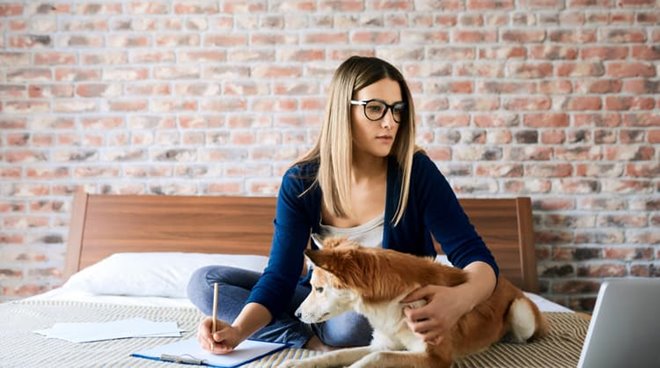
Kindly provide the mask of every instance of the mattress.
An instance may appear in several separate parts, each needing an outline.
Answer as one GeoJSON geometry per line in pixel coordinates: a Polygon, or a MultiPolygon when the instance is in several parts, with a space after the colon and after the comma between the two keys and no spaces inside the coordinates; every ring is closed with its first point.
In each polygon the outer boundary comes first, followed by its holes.
{"type": "MultiPolygon", "coordinates": [[[[154,306],[58,300],[32,298],[22,301],[0,304],[0,315],[12,317],[0,319],[0,361],[3,367],[99,367],[103,366],[162,367],[164,363],[131,357],[130,353],[194,336],[197,323],[203,317],[197,309],[189,306],[154,306]],[[57,322],[101,322],[124,319],[140,317],[156,321],[177,321],[179,327],[185,330],[181,338],[133,338],[87,343],[73,343],[57,339],[47,339],[33,331],[50,327],[57,322]]],[[[544,312],[550,322],[550,332],[548,336],[535,342],[520,344],[500,342],[484,352],[466,357],[456,362],[454,367],[576,367],[589,322],[575,313],[555,312],[544,312]]],[[[246,365],[246,367],[276,367],[286,359],[296,359],[318,354],[313,351],[302,349],[287,349],[246,365]]]]}
{"type": "MultiPolygon", "coordinates": [[[[185,296],[185,288],[190,275],[195,269],[210,264],[228,264],[257,271],[262,270],[267,260],[265,257],[216,255],[181,253],[120,253],[109,257],[74,274],[63,286],[42,294],[19,301],[0,304],[0,367],[162,367],[165,363],[130,357],[131,353],[182,339],[194,337],[197,325],[203,317],[185,296]],[[147,338],[132,338],[86,343],[74,343],[63,340],[46,338],[33,331],[49,328],[58,322],[102,322],[125,319],[139,317],[157,321],[176,321],[181,329],[185,330],[180,338],[151,337],[147,338]]],[[[527,344],[499,343],[484,352],[466,357],[456,362],[454,367],[576,367],[589,322],[570,310],[538,295],[526,293],[547,317],[550,323],[550,335],[544,338],[527,344]]],[[[276,367],[285,360],[308,357],[319,353],[304,349],[286,349],[244,367],[276,367]]]]}

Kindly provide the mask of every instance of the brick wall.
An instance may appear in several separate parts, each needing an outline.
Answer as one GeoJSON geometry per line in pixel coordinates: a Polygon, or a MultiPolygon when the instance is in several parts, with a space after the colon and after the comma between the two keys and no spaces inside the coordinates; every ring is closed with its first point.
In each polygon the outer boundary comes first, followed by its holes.
{"type": "Polygon", "coordinates": [[[506,0],[388,1],[384,0],[118,1],[0,1],[0,186],[0,301],[20,298],[60,286],[72,192],[78,184],[95,193],[219,194],[273,195],[286,165],[311,146],[318,132],[329,78],[339,63],[352,53],[386,58],[400,68],[410,82],[418,111],[419,143],[426,148],[461,197],[506,197],[525,195],[532,197],[542,291],[545,296],[576,309],[591,310],[602,277],[660,276],[660,181],[659,54],[660,30],[657,0],[506,0]]]}

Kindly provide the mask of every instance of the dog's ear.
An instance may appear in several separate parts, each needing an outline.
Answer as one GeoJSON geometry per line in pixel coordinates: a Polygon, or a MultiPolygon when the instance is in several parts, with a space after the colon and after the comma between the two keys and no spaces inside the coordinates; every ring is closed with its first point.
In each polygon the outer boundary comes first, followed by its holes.
{"type": "Polygon", "coordinates": [[[323,248],[319,250],[313,250],[307,249],[305,252],[306,257],[313,266],[324,270],[336,276],[341,279],[341,274],[344,273],[345,268],[350,266],[345,264],[343,253],[336,250],[323,248]]]}
{"type": "Polygon", "coordinates": [[[327,255],[328,250],[316,250],[306,249],[304,252],[306,260],[313,266],[321,268],[326,270],[326,265],[329,259],[327,255]]]}
{"type": "Polygon", "coordinates": [[[305,254],[312,264],[312,265],[330,273],[342,282],[350,286],[354,287],[362,283],[363,279],[362,275],[368,262],[364,259],[366,255],[360,252],[359,248],[345,249],[347,248],[331,249],[324,249],[320,250],[305,250],[305,254]]]}
{"type": "Polygon", "coordinates": [[[304,253],[306,264],[313,266],[313,267],[317,267],[315,260],[317,256],[316,253],[320,252],[320,250],[316,250],[306,249],[304,253]]]}

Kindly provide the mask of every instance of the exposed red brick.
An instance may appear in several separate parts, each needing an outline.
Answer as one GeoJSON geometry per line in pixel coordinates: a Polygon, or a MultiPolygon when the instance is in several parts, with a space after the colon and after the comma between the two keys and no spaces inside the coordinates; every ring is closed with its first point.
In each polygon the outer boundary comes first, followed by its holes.
{"type": "Polygon", "coordinates": [[[647,139],[649,143],[660,143],[660,130],[649,130],[648,133],[647,139]]]}
{"type": "Polygon", "coordinates": [[[653,98],[639,97],[617,97],[609,96],[605,98],[605,108],[608,110],[650,110],[654,108],[655,102],[653,98]]]}
{"type": "Polygon", "coordinates": [[[577,274],[578,276],[593,277],[621,277],[627,275],[626,267],[624,264],[614,263],[607,264],[594,264],[586,265],[578,267],[577,274]]]}
{"type": "Polygon", "coordinates": [[[513,9],[514,5],[513,0],[500,0],[496,1],[480,0],[468,0],[466,3],[466,8],[470,10],[481,10],[479,11],[488,10],[502,10],[513,9]]]}
{"type": "Polygon", "coordinates": [[[600,286],[600,282],[590,281],[567,280],[565,281],[555,281],[553,284],[553,290],[555,293],[570,294],[578,294],[598,292],[600,286]]]}
{"type": "Polygon", "coordinates": [[[653,259],[654,254],[652,248],[641,248],[619,247],[606,247],[603,254],[605,259],[630,260],[648,260],[653,259]]]}
{"type": "Polygon", "coordinates": [[[274,195],[289,164],[313,145],[323,122],[329,81],[337,66],[350,55],[379,56],[403,71],[415,101],[418,142],[440,166],[460,196],[531,196],[541,291],[550,299],[580,310],[592,308],[602,276],[658,276],[660,205],[653,195],[660,189],[656,147],[660,142],[658,59],[658,15],[651,0],[620,0],[615,12],[606,0],[432,1],[297,0],[289,1],[162,2],[149,1],[25,5],[18,1],[0,4],[0,14],[7,37],[0,39],[0,59],[5,84],[0,87],[0,161],[8,163],[0,175],[7,185],[0,203],[1,244],[20,247],[21,252],[3,253],[8,262],[27,262],[22,275],[0,283],[2,301],[44,291],[60,276],[59,258],[35,248],[64,245],[71,196],[79,185],[65,182],[84,177],[84,189],[101,193],[218,194],[274,195]],[[48,277],[48,287],[32,280],[48,277]]]}
{"type": "Polygon", "coordinates": [[[606,75],[612,77],[622,78],[635,77],[656,77],[656,69],[652,63],[634,62],[613,62],[606,65],[606,75]]]}
{"type": "Polygon", "coordinates": [[[616,93],[621,92],[622,86],[624,82],[620,80],[612,79],[600,79],[598,80],[582,80],[576,81],[576,91],[584,93],[592,93],[601,94],[616,93]]]}

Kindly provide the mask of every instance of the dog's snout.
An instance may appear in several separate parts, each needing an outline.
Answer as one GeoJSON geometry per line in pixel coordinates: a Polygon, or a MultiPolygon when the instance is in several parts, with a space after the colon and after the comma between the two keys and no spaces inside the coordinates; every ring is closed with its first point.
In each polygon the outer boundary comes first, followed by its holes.
{"type": "Polygon", "coordinates": [[[302,314],[303,313],[299,310],[301,309],[297,309],[294,313],[295,317],[299,319],[301,318],[302,314]]]}

